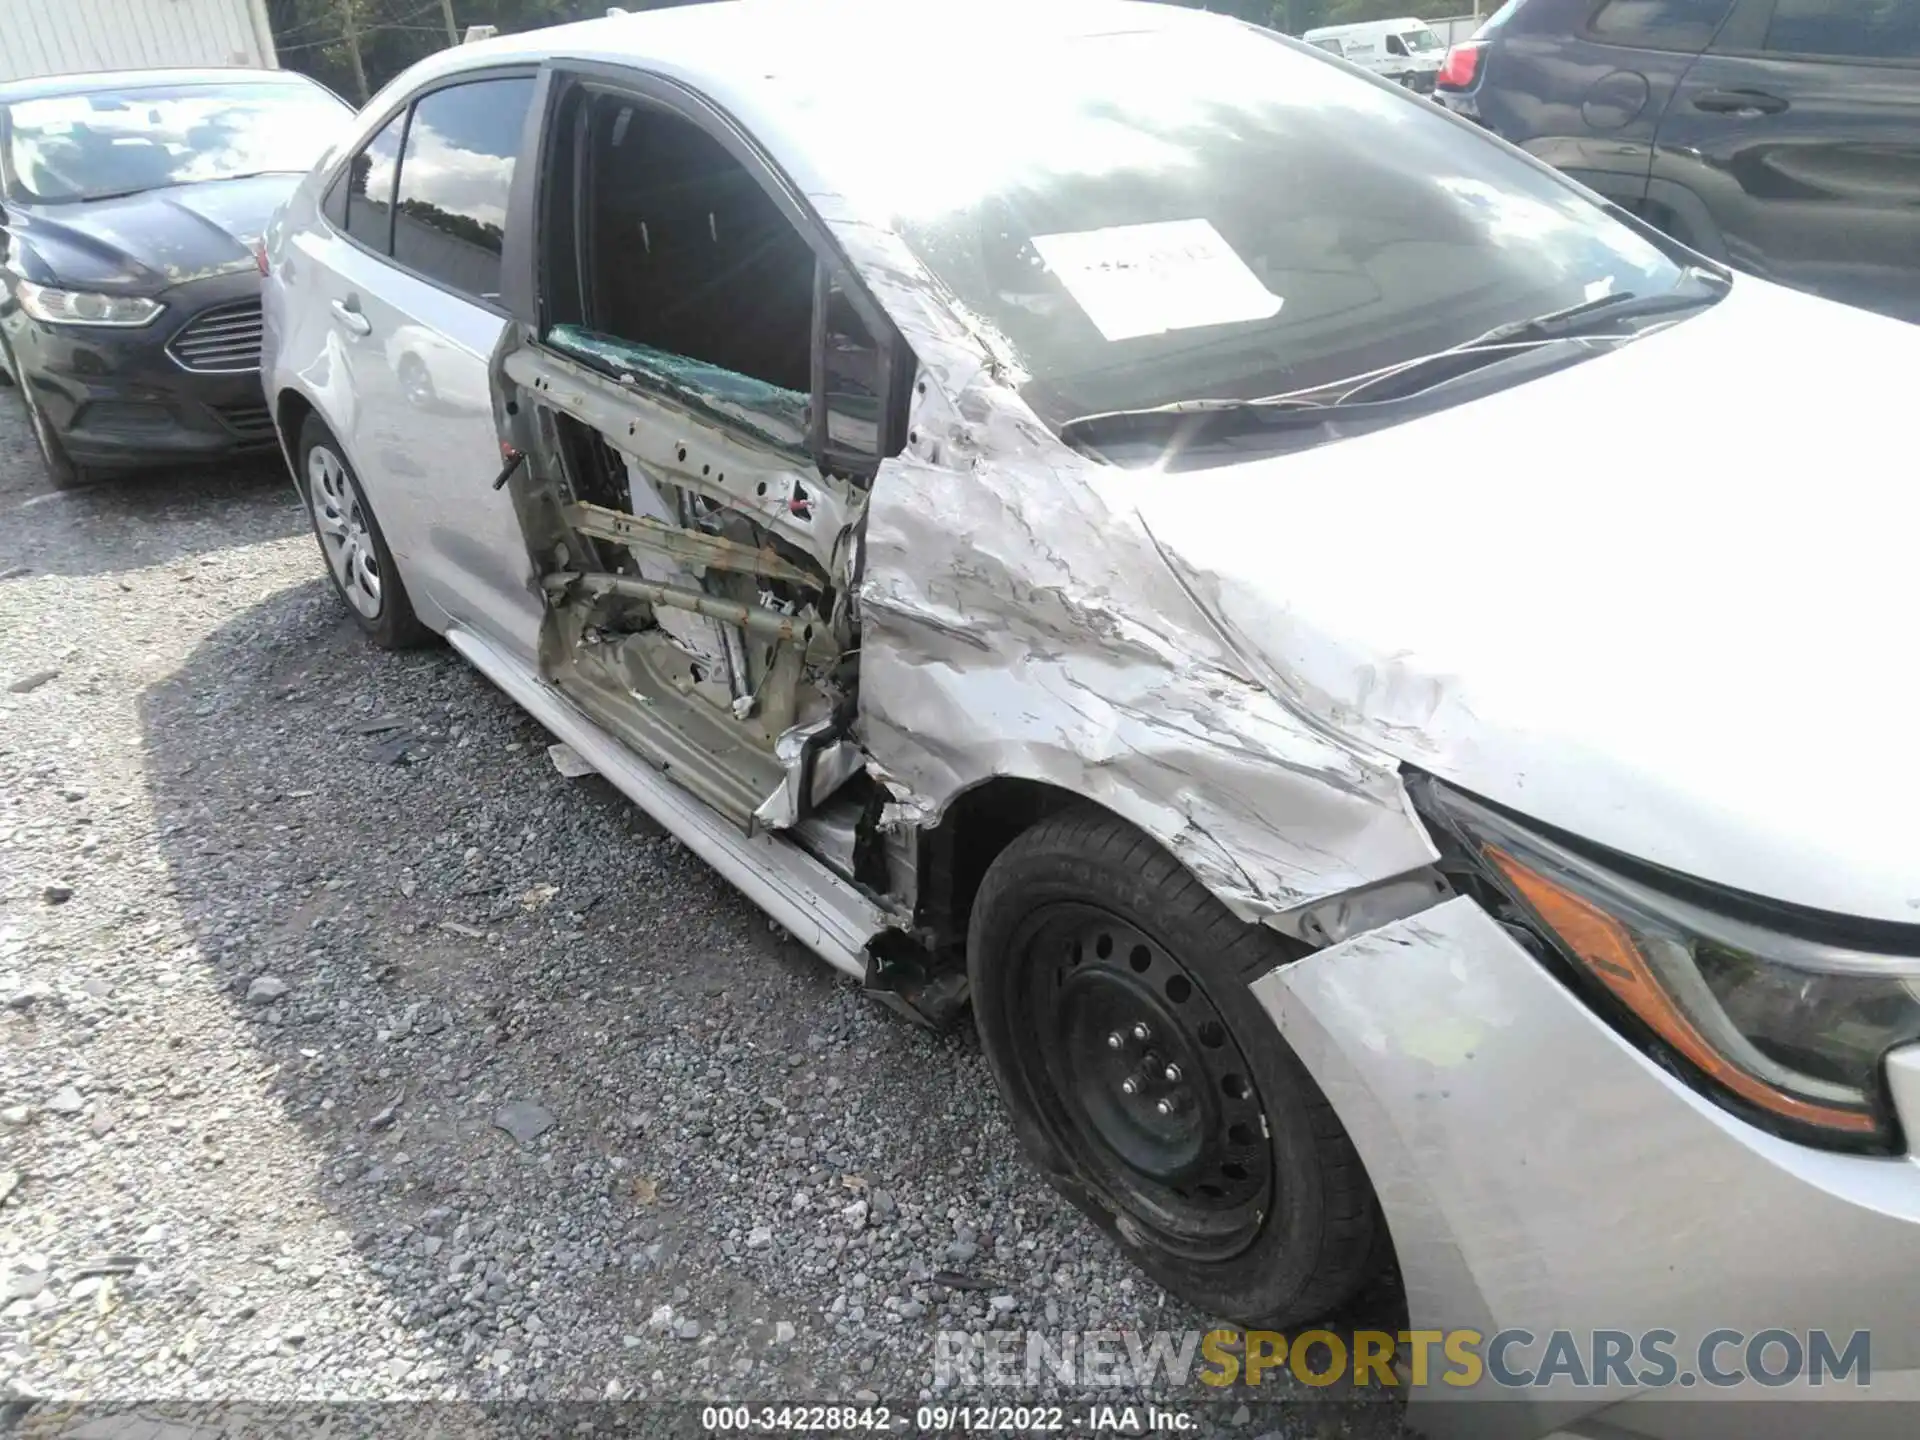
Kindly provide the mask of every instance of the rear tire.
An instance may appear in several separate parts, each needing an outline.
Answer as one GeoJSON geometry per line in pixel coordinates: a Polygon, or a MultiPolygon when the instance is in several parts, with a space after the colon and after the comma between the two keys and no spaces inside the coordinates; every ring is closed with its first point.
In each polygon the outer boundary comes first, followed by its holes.
{"type": "Polygon", "coordinates": [[[1247,987],[1250,980],[1294,956],[1277,933],[1241,922],[1151,839],[1106,813],[1082,808],[1044,820],[1011,843],[989,869],[974,904],[969,939],[969,976],[982,1044],[1026,1151],[1052,1183],[1165,1288],[1208,1314],[1277,1329],[1325,1316],[1349,1300],[1375,1270],[1387,1248],[1378,1206],[1360,1160],[1331,1106],[1247,987]]]}
{"type": "Polygon", "coordinates": [[[383,534],[340,444],[317,414],[308,416],[300,432],[297,476],[332,585],[363,632],[379,647],[397,651],[431,644],[435,637],[417,618],[383,534]]]}

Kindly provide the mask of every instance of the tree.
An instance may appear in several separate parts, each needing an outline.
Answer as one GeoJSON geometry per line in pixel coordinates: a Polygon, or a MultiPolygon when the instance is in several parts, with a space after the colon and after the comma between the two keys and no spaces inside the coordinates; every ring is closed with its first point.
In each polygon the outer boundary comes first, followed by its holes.
{"type": "MultiPolygon", "coordinates": [[[[469,24],[492,24],[505,34],[602,15],[612,2],[636,10],[690,2],[686,0],[268,0],[268,14],[283,65],[310,75],[359,102],[410,65],[446,45],[449,13],[462,33],[469,24]]],[[[1470,12],[1473,0],[1174,0],[1298,35],[1311,27],[1408,15],[1437,19],[1470,12]]]]}
{"type": "MultiPolygon", "coordinates": [[[[448,44],[447,17],[450,12],[462,34],[468,25],[493,24],[505,34],[604,14],[610,0],[450,0],[357,0],[268,0],[268,13],[282,65],[310,76],[360,102],[410,65],[448,44]]],[[[646,0],[620,0],[628,8],[646,8],[646,0]]]]}

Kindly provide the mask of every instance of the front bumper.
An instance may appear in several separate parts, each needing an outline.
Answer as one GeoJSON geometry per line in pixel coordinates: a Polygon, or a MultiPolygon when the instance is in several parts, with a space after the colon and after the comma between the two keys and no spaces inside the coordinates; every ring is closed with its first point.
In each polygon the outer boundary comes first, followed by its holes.
{"type": "Polygon", "coordinates": [[[181,285],[159,297],[168,308],[150,325],[134,328],[42,324],[14,305],[1,320],[22,385],[28,385],[73,461],[93,468],[112,469],[219,457],[274,448],[275,436],[257,368],[215,371],[187,369],[167,349],[186,323],[211,308],[257,300],[259,275],[251,269],[181,285]]]}
{"type": "MultiPolygon", "coordinates": [[[[1368,1169],[1391,1227],[1414,1329],[1479,1332],[1671,1332],[1683,1362],[1720,1331],[1871,1332],[1871,1384],[1765,1387],[1581,1385],[1565,1375],[1525,1387],[1432,1385],[1410,1392],[1409,1422],[1432,1437],[1655,1436],[1821,1433],[1825,1440],[1884,1433],[1912,1410],[1871,1401],[1920,1397],[1920,1169],[1912,1157],[1870,1158],[1825,1152],[1778,1139],[1727,1113],[1654,1065],[1557,982],[1470,899],[1458,898],[1269,973],[1253,989],[1341,1115],[1368,1169]],[[1791,1400],[1843,1400],[1808,1411],[1791,1400]]],[[[1905,1133],[1920,1134],[1920,1091],[1905,1055],[1888,1061],[1905,1133]]]]}

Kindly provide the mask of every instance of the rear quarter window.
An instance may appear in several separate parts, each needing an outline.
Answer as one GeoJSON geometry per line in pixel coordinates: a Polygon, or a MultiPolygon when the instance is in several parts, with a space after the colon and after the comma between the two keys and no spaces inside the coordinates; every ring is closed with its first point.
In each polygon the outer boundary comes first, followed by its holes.
{"type": "Polygon", "coordinates": [[[1798,55],[1860,60],[1892,59],[1905,60],[1920,59],[1920,0],[1778,0],[1765,40],[1766,50],[1798,55]]]}

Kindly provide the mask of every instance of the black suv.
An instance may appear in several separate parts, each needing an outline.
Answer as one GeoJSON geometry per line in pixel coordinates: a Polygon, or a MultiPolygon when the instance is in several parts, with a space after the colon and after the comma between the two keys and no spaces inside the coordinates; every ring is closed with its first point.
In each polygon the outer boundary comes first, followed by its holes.
{"type": "Polygon", "coordinates": [[[1920,324],[1920,0],[1508,0],[1469,41],[1453,48],[1438,78],[1434,97],[1716,259],[1784,283],[1920,324]]]}

